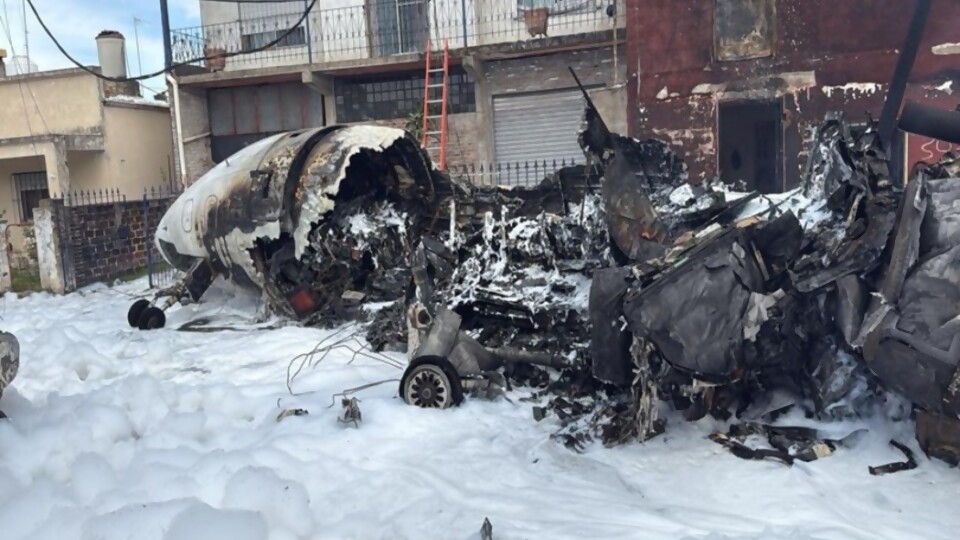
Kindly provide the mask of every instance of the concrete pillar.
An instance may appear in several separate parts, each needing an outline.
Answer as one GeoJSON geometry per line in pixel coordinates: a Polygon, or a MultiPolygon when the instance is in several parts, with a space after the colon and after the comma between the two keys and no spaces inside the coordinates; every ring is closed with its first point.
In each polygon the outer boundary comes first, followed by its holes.
{"type": "Polygon", "coordinates": [[[477,158],[482,163],[494,163],[494,147],[493,98],[486,80],[486,73],[484,61],[475,55],[466,55],[463,59],[463,66],[465,70],[475,81],[475,99],[478,122],[477,158]]]}
{"type": "Polygon", "coordinates": [[[7,223],[4,221],[0,221],[0,293],[12,290],[12,278],[8,248],[7,235],[7,223]]]}
{"type": "Polygon", "coordinates": [[[303,83],[307,85],[314,91],[322,95],[324,105],[326,125],[334,125],[337,121],[334,77],[320,75],[310,70],[305,70],[301,72],[301,79],[303,83]]]}
{"type": "Polygon", "coordinates": [[[58,234],[56,209],[52,200],[42,200],[38,208],[34,209],[34,224],[39,271],[42,288],[58,294],[64,294],[66,287],[60,242],[58,234]]]}
{"type": "Polygon", "coordinates": [[[58,139],[54,142],[45,144],[42,150],[44,157],[48,180],[48,189],[51,194],[57,193],[65,195],[70,191],[70,174],[67,165],[67,156],[65,143],[62,139],[58,139]]]}

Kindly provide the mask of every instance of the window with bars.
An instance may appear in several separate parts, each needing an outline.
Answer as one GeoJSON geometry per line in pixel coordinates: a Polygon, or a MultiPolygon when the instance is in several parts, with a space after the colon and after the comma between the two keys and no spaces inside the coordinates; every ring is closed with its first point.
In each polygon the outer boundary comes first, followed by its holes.
{"type": "Polygon", "coordinates": [[[18,217],[19,223],[30,222],[33,220],[33,209],[39,207],[40,201],[49,198],[47,178],[45,170],[35,172],[16,173],[12,175],[14,181],[15,197],[17,202],[18,217]]]}
{"type": "MultiPolygon", "coordinates": [[[[336,81],[336,102],[338,122],[346,123],[407,118],[412,112],[422,111],[423,107],[425,78],[423,72],[412,72],[399,75],[340,79],[336,81]]],[[[451,68],[449,75],[448,102],[448,114],[476,112],[474,79],[461,68],[451,68]]]]}

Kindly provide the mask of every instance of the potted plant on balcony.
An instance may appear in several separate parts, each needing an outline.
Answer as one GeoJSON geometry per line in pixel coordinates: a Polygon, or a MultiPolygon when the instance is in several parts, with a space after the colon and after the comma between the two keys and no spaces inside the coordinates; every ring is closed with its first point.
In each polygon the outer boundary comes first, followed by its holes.
{"type": "Polygon", "coordinates": [[[226,60],[225,55],[226,51],[225,47],[213,45],[209,39],[205,41],[203,52],[207,68],[213,72],[221,71],[225,68],[226,60]]]}
{"type": "Polygon", "coordinates": [[[524,20],[528,31],[531,37],[535,37],[539,35],[546,37],[547,33],[549,14],[549,7],[532,7],[524,10],[524,20]]]}

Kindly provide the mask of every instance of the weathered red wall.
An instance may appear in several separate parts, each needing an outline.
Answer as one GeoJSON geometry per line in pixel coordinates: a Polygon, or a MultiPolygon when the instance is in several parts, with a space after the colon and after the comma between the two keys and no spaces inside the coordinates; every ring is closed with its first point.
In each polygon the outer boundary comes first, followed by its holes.
{"type": "MultiPolygon", "coordinates": [[[[684,154],[691,168],[691,178],[698,180],[716,174],[716,104],[724,99],[782,97],[784,101],[784,155],[800,150],[808,128],[821,120],[827,111],[838,110],[861,119],[868,113],[878,118],[893,70],[916,4],[910,0],[776,0],[776,37],[773,57],[749,60],[717,62],[713,59],[714,0],[627,0],[627,62],[629,69],[629,124],[635,137],[656,136],[668,140],[684,154]],[[849,89],[828,89],[849,83],[881,83],[877,88],[860,86],[849,89]],[[807,77],[780,78],[781,74],[809,72],[807,77]]],[[[960,42],[960,2],[953,0],[934,0],[918,57],[913,69],[907,98],[944,102],[950,100],[950,93],[933,89],[946,79],[960,81],[960,56],[937,56],[931,52],[932,45],[960,42]]],[[[794,183],[803,161],[788,165],[786,184],[794,183]]]]}

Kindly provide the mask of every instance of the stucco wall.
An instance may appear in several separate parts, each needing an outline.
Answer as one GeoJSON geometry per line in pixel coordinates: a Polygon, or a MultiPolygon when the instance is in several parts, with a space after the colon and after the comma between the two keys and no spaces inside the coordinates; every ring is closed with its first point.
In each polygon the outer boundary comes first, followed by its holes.
{"type": "MultiPolygon", "coordinates": [[[[45,164],[43,156],[38,155],[34,156],[0,160],[0,214],[0,218],[11,224],[16,224],[22,221],[14,205],[16,198],[14,194],[15,188],[12,175],[17,173],[45,171],[45,164]]],[[[25,221],[32,219],[28,217],[25,221]]]]}
{"type": "Polygon", "coordinates": [[[105,145],[107,149],[102,158],[105,163],[105,175],[91,178],[79,178],[75,171],[71,171],[73,184],[79,188],[104,189],[115,188],[128,197],[142,197],[144,187],[170,185],[173,145],[169,129],[170,113],[168,108],[119,105],[108,102],[105,108],[105,145]]]}
{"type": "MultiPolygon", "coordinates": [[[[210,128],[207,97],[207,91],[203,88],[194,89],[181,86],[179,90],[179,101],[184,152],[185,177],[181,182],[188,186],[207,171],[214,166],[211,154],[210,139],[210,128]]],[[[174,172],[176,178],[180,178],[180,162],[179,149],[175,147],[174,172]]],[[[171,95],[173,94],[173,87],[168,85],[171,95]]],[[[176,114],[172,108],[171,113],[176,114]]],[[[174,121],[174,134],[176,129],[174,121]]]]}
{"type": "Polygon", "coordinates": [[[99,82],[93,75],[68,71],[58,71],[0,79],[0,131],[0,139],[27,137],[44,134],[100,133],[102,127],[99,82]],[[23,93],[21,97],[21,84],[23,93]]]}

